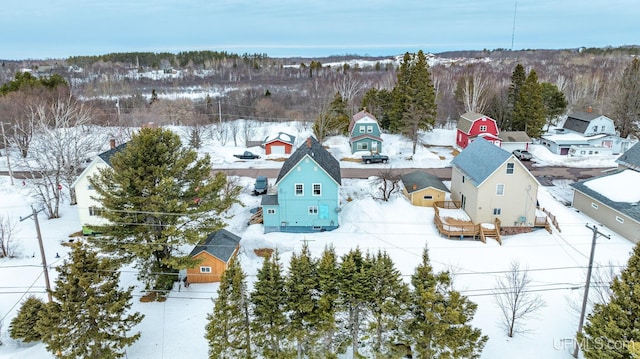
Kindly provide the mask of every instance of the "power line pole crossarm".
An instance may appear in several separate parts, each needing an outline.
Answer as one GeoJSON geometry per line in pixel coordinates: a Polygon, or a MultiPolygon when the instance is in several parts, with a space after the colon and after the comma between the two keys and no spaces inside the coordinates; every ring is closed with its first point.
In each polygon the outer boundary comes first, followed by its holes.
{"type": "MultiPolygon", "coordinates": [[[[596,241],[599,235],[600,236],[610,239],[610,236],[603,233],[599,231],[598,227],[594,225],[590,227],[588,224],[585,224],[586,227],[592,230],[593,234],[588,268],[583,300],[581,312],[577,334],[582,333],[583,326],[586,310],[588,299],[589,288],[595,250],[596,241]]],[[[573,355],[574,358],[578,358],[579,349],[580,349],[579,343],[576,335],[576,338],[573,355]]]]}
{"type": "Polygon", "coordinates": [[[53,301],[52,297],[52,293],[50,283],[48,272],[48,268],[43,244],[42,237],[38,220],[38,213],[44,211],[41,208],[38,212],[32,205],[32,214],[25,217],[20,217],[20,222],[21,222],[29,218],[33,218],[35,223],[37,236],[38,241],[40,250],[41,257],[43,269],[46,288],[47,293],[49,302],[53,301]]]}

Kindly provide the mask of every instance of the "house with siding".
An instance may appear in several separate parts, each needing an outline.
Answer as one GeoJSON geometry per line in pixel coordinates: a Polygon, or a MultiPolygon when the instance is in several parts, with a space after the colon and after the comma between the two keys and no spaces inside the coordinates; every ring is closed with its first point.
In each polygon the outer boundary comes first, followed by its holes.
{"type": "Polygon", "coordinates": [[[262,197],[261,203],[264,227],[264,232],[283,232],[306,233],[320,231],[332,230],[339,227],[339,191],[341,184],[340,164],[314,137],[309,137],[283,164],[275,183],[276,194],[267,194],[262,197]]]}
{"type": "Polygon", "coordinates": [[[353,115],[348,128],[350,136],[349,141],[352,153],[359,151],[367,151],[371,153],[382,153],[382,142],[380,126],[376,118],[371,114],[363,110],[353,115]]]}
{"type": "Polygon", "coordinates": [[[239,248],[240,237],[224,229],[208,234],[207,238],[197,245],[190,253],[190,257],[198,261],[196,266],[187,269],[187,281],[190,283],[202,283],[219,282],[222,275],[233,257],[237,255],[239,248]]]}
{"type": "Polygon", "coordinates": [[[413,205],[418,206],[432,207],[435,202],[441,202],[446,200],[446,196],[449,192],[448,189],[440,179],[433,175],[423,171],[418,170],[404,174],[401,179],[402,192],[410,201],[413,205]]]}
{"type": "Polygon", "coordinates": [[[117,146],[113,138],[110,142],[110,149],[97,155],[92,161],[83,171],[74,182],[72,186],[75,190],[76,194],[77,206],[80,222],[83,226],[83,234],[88,235],[93,232],[87,226],[97,226],[107,224],[107,220],[100,215],[101,211],[100,204],[95,198],[97,194],[88,179],[97,174],[102,169],[111,167],[111,161],[112,156],[121,151],[127,146],[126,142],[117,146]]]}
{"type": "Polygon", "coordinates": [[[534,227],[536,220],[538,182],[525,166],[509,152],[482,138],[477,138],[452,160],[451,199],[460,203],[460,207],[466,212],[473,223],[494,223],[497,218],[503,227],[534,227]]]}
{"type": "Polygon", "coordinates": [[[466,148],[471,142],[477,138],[482,138],[499,146],[502,140],[498,137],[499,131],[496,121],[488,116],[474,112],[468,112],[461,115],[457,123],[456,138],[456,145],[461,149],[466,148]]]}

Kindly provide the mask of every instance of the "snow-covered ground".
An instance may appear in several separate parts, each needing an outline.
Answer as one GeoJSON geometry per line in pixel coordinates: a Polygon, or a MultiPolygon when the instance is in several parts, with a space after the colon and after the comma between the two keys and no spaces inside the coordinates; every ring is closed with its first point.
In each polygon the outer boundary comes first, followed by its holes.
{"type": "MultiPolygon", "coordinates": [[[[594,221],[557,201],[568,196],[568,182],[559,182],[557,187],[540,187],[539,203],[556,216],[562,231],[550,234],[543,229],[515,236],[503,236],[503,246],[494,241],[488,242],[449,240],[440,236],[433,223],[433,209],[413,206],[400,195],[387,202],[372,200],[373,184],[368,180],[343,179],[341,225],[336,231],[308,234],[263,233],[261,225],[246,226],[250,209],[258,205],[260,198],[250,194],[251,177],[234,178],[246,188],[240,196],[245,207],[233,206],[227,228],[242,237],[239,259],[251,285],[262,261],[252,250],[266,247],[279,249],[285,269],[292,254],[307,241],[314,256],[319,256],[326,244],[332,244],[340,255],[357,246],[364,251],[387,250],[407,282],[420,261],[422,248],[428,246],[434,269],[453,271],[456,288],[479,305],[473,324],[490,337],[481,358],[570,358],[573,338],[578,325],[578,312],[582,297],[592,233],[585,225],[594,221]],[[497,279],[508,269],[513,260],[530,270],[532,289],[547,302],[536,318],[526,321],[527,333],[509,339],[499,325],[499,312],[492,294],[497,279]]],[[[207,316],[212,310],[218,284],[196,284],[171,293],[167,301],[160,303],[142,303],[137,300],[142,294],[133,269],[123,268],[122,286],[135,285],[133,310],[146,314],[144,320],[135,329],[142,332],[141,339],[127,349],[127,358],[207,358],[207,343],[203,335],[207,316]]],[[[32,214],[31,205],[38,206],[30,197],[30,184],[18,181],[12,186],[7,176],[0,178],[0,215],[17,223],[18,258],[0,260],[0,317],[4,321],[0,338],[0,358],[53,358],[41,344],[22,344],[9,338],[7,330],[23,299],[31,294],[46,298],[34,223],[32,219],[18,220],[32,214]]],[[[430,146],[420,146],[411,160],[411,143],[398,136],[384,135],[383,151],[392,157],[389,167],[446,167],[453,156],[454,130],[437,130],[423,135],[422,140],[430,146]]],[[[56,275],[55,267],[61,264],[69,249],[62,245],[70,234],[81,229],[76,208],[64,204],[61,210],[62,218],[54,220],[39,216],[46,256],[53,282],[56,275]]],[[[230,141],[225,145],[209,139],[201,152],[210,154],[215,166],[229,168],[278,168],[283,163],[265,158],[253,161],[236,160],[232,155],[247,149],[230,141]]],[[[633,244],[604,227],[599,230],[612,236],[610,240],[598,239],[594,264],[600,267],[613,263],[618,271],[628,258],[633,244]]],[[[343,167],[364,166],[349,152],[346,137],[328,138],[325,144],[343,167]]],[[[294,123],[284,123],[262,128],[256,139],[281,130],[296,136],[296,148],[310,133],[309,129],[294,123]]],[[[538,165],[576,165],[565,157],[551,154],[544,148],[533,145],[531,150],[538,165]]],[[[615,167],[615,157],[581,162],[578,167],[615,167]]],[[[5,158],[0,156],[0,170],[6,170],[5,158]]],[[[262,148],[248,148],[263,156],[262,148]]]]}

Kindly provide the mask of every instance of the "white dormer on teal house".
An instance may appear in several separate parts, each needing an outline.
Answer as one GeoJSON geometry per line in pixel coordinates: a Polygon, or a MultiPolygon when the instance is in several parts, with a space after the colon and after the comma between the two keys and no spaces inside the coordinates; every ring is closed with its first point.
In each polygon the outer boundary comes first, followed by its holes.
{"type": "Polygon", "coordinates": [[[349,125],[350,140],[349,138],[352,153],[360,151],[367,151],[371,153],[381,153],[382,149],[382,143],[380,127],[376,118],[371,114],[363,110],[353,115],[349,125]]]}
{"type": "Polygon", "coordinates": [[[339,225],[339,190],[341,183],[340,163],[314,138],[310,137],[284,162],[276,180],[277,194],[263,196],[261,203],[265,233],[278,232],[306,233],[336,229],[339,225]]]}

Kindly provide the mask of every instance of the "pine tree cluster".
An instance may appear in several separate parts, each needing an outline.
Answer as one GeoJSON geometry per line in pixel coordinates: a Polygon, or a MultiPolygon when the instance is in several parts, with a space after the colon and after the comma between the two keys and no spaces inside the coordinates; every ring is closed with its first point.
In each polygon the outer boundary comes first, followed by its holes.
{"type": "Polygon", "coordinates": [[[411,279],[411,285],[405,283],[388,254],[384,252],[364,254],[357,248],[339,258],[332,247],[326,247],[319,259],[311,257],[308,246],[304,245],[300,253],[295,253],[290,260],[288,274],[284,274],[277,251],[263,262],[252,292],[248,292],[244,273],[237,260],[233,259],[223,276],[213,311],[208,317],[205,336],[209,343],[209,358],[337,358],[338,354],[349,353],[354,357],[395,358],[405,356],[410,352],[420,358],[444,357],[451,358],[478,358],[488,338],[470,324],[477,306],[454,289],[448,272],[435,273],[429,263],[428,250],[424,251],[422,260],[411,279]]]}

